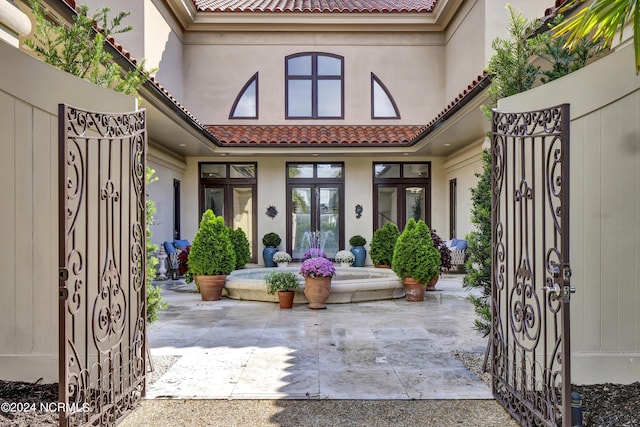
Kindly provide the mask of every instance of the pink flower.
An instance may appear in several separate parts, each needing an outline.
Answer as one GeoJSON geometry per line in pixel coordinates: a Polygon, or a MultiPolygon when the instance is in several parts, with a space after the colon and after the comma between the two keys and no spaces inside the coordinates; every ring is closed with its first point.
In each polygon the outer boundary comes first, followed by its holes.
{"type": "Polygon", "coordinates": [[[302,263],[300,270],[300,274],[305,277],[331,277],[335,275],[336,271],[334,266],[332,262],[326,258],[320,257],[317,257],[308,259],[302,263]]]}

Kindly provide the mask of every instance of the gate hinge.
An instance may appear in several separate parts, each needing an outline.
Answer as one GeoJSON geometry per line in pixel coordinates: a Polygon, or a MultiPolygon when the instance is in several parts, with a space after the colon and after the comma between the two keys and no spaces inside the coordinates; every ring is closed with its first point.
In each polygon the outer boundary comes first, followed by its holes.
{"type": "Polygon", "coordinates": [[[66,287],[65,288],[65,283],[68,279],[69,276],[68,271],[66,268],[59,268],[59,299],[62,300],[66,300],[68,296],[68,291],[66,287]]]}

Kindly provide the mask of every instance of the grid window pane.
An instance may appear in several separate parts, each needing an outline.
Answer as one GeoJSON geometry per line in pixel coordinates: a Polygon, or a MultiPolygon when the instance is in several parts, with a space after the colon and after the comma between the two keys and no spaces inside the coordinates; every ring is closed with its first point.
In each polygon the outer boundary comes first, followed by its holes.
{"type": "Polygon", "coordinates": [[[428,164],[422,163],[412,163],[414,164],[408,163],[403,165],[403,176],[406,178],[428,178],[429,172],[428,164]]]}
{"type": "Polygon", "coordinates": [[[226,178],[226,164],[201,164],[201,178],[226,178]]]}
{"type": "Polygon", "coordinates": [[[296,164],[294,165],[289,165],[288,176],[290,178],[313,178],[313,164],[296,164]]]}
{"type": "Polygon", "coordinates": [[[339,76],[342,74],[341,65],[341,60],[337,58],[326,56],[319,55],[317,60],[318,76],[339,76]]]}
{"type": "Polygon", "coordinates": [[[375,178],[400,178],[400,164],[375,164],[375,178]]]}
{"type": "Polygon", "coordinates": [[[310,76],[312,73],[312,56],[308,55],[303,56],[299,56],[288,59],[288,74],[298,76],[310,76]]]}
{"type": "Polygon", "coordinates": [[[343,169],[341,164],[317,164],[317,178],[338,178],[342,177],[342,169],[343,169]]]}
{"type": "Polygon", "coordinates": [[[342,114],[342,101],[341,80],[318,80],[318,92],[317,96],[318,102],[318,117],[340,117],[342,114]]]}
{"type": "Polygon", "coordinates": [[[287,115],[291,117],[310,117],[312,114],[312,103],[311,80],[289,80],[288,85],[288,108],[287,115]]]}

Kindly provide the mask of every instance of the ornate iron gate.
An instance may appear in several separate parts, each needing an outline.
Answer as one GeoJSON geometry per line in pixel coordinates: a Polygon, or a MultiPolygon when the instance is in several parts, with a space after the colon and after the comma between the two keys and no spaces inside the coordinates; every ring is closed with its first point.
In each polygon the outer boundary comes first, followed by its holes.
{"type": "Polygon", "coordinates": [[[571,295],[569,257],[569,104],[543,110],[523,113],[493,112],[492,129],[492,317],[492,368],[494,397],[523,425],[570,426],[570,341],[569,304],[571,295]]]}
{"type": "Polygon", "coordinates": [[[110,114],[85,111],[61,104],[59,108],[59,201],[60,205],[59,232],[59,403],[60,426],[113,426],[137,404],[145,392],[145,345],[146,323],[145,288],[145,179],[146,119],[144,110],[130,113],[110,114]]]}

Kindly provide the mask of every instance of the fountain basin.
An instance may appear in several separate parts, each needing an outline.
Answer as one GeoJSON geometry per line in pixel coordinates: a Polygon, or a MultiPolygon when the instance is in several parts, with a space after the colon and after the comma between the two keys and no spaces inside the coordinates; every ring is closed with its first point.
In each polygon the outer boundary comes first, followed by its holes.
{"type": "MultiPolygon", "coordinates": [[[[336,267],[336,275],[332,278],[331,293],[327,303],[347,303],[402,298],[406,295],[401,281],[391,269],[364,267],[360,268],[348,267],[336,267]]],[[[278,296],[267,294],[264,278],[268,273],[279,271],[292,271],[298,274],[299,266],[280,268],[261,268],[236,270],[227,276],[225,287],[228,297],[233,299],[274,302],[278,302],[278,296]]],[[[296,293],[294,303],[308,303],[304,293],[304,278],[300,276],[300,287],[296,293]]]]}

